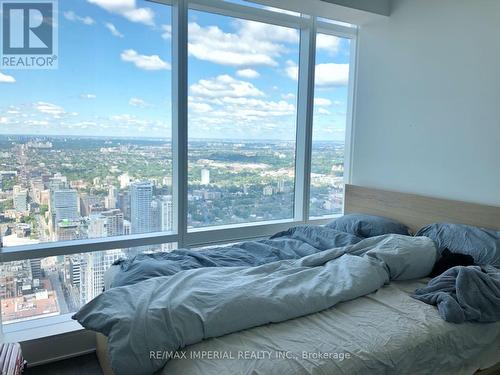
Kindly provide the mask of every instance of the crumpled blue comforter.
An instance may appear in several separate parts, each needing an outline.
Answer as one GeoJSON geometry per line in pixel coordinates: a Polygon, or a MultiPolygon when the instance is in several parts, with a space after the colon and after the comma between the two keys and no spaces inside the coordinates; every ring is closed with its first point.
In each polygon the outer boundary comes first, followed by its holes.
{"type": "Polygon", "coordinates": [[[412,297],[429,304],[437,306],[440,315],[444,320],[455,323],[461,323],[466,321],[485,322],[493,322],[500,321],[500,269],[494,267],[489,265],[481,267],[477,266],[458,266],[449,269],[442,274],[432,279],[425,288],[417,289],[412,297]]]}
{"type": "Polygon", "coordinates": [[[270,239],[254,241],[247,241],[228,246],[221,246],[199,250],[190,250],[182,249],[167,253],[140,254],[133,258],[116,262],[120,267],[120,271],[115,274],[110,287],[130,285],[155,277],[169,276],[183,270],[212,267],[257,266],[280,260],[293,259],[298,259],[330,248],[341,247],[357,243],[363,239],[351,234],[320,226],[303,225],[295,227],[275,235],[270,239]]]}
{"type": "Polygon", "coordinates": [[[273,322],[279,322],[317,312],[335,305],[373,292],[391,280],[406,280],[424,277],[430,273],[438,253],[433,241],[426,237],[413,237],[397,235],[386,235],[363,240],[353,245],[316,252],[300,259],[278,261],[254,267],[211,267],[186,270],[170,276],[156,277],[131,285],[113,288],[98,296],[83,307],[72,317],[86,328],[105,334],[108,338],[109,350],[112,366],[116,374],[125,375],[151,374],[163,367],[173,352],[185,346],[211,338],[273,322]]]}

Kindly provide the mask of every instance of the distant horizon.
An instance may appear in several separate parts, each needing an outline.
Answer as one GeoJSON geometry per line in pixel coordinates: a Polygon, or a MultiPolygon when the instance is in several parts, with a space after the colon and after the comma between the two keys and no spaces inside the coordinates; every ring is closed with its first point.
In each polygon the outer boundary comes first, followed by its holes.
{"type": "MultiPolygon", "coordinates": [[[[121,136],[102,136],[80,135],[67,135],[37,134],[4,134],[0,133],[0,137],[14,137],[37,138],[62,138],[85,139],[100,139],[123,140],[161,141],[171,141],[173,138],[145,137],[121,136]]],[[[223,138],[190,138],[187,142],[194,141],[221,141],[231,143],[248,143],[271,142],[296,142],[296,139],[245,139],[223,138]]],[[[313,143],[325,142],[334,143],[345,143],[345,141],[339,140],[313,140],[313,143]]]]}

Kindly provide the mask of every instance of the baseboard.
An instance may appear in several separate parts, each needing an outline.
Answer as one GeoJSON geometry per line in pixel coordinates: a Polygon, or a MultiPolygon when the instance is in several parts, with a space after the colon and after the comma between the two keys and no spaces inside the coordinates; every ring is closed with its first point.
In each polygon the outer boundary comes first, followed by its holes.
{"type": "Polygon", "coordinates": [[[21,342],[23,356],[28,363],[28,367],[33,367],[70,358],[85,355],[96,351],[95,333],[91,331],[81,330],[82,331],[72,332],[21,342]]]}

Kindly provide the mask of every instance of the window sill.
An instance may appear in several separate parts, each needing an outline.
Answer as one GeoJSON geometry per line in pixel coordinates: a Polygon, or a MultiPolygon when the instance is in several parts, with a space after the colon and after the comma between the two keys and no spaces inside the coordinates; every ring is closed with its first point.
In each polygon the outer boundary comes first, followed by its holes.
{"type": "Polygon", "coordinates": [[[3,325],[3,338],[4,342],[21,342],[39,339],[82,330],[85,330],[79,323],[71,319],[72,314],[66,314],[52,317],[35,319],[3,325]]]}

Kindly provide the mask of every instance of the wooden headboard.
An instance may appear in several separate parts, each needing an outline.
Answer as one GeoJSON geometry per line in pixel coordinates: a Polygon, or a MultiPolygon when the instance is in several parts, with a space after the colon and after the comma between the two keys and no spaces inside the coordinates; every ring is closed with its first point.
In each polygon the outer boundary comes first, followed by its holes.
{"type": "Polygon", "coordinates": [[[436,222],[448,222],[472,225],[485,228],[500,230],[500,207],[429,197],[412,194],[382,190],[347,184],[345,188],[345,200],[344,213],[365,213],[394,219],[406,225],[414,232],[428,224],[436,222]]]}

